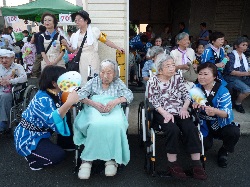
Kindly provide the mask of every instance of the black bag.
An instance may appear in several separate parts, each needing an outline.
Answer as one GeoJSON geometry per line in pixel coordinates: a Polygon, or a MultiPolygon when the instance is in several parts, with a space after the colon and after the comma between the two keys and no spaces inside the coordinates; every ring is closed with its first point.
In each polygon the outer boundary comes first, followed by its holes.
{"type": "Polygon", "coordinates": [[[68,62],[67,66],[67,70],[70,71],[75,71],[79,72],[79,64],[80,58],[82,51],[82,49],[87,37],[87,30],[86,32],[80,47],[77,53],[72,60],[68,62]]]}

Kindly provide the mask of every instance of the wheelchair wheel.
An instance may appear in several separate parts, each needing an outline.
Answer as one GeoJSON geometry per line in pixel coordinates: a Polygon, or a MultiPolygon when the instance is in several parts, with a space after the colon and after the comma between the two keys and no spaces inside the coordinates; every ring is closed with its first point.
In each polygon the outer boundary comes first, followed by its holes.
{"type": "Polygon", "coordinates": [[[36,93],[37,93],[38,89],[35,85],[29,85],[26,89],[24,95],[23,107],[23,111],[25,110],[32,99],[36,93]]]}
{"type": "Polygon", "coordinates": [[[151,174],[152,172],[152,165],[150,157],[150,154],[145,154],[145,159],[144,168],[147,174],[151,174]]]}
{"type": "Polygon", "coordinates": [[[144,143],[143,142],[143,137],[142,122],[142,109],[144,106],[144,102],[142,102],[139,104],[138,113],[138,135],[139,147],[143,147],[144,143]]]}

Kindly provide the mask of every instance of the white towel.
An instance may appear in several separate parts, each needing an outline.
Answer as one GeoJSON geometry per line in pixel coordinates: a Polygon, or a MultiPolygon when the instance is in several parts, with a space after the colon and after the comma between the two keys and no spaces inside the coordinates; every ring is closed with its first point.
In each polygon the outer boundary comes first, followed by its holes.
{"type": "MultiPolygon", "coordinates": [[[[91,25],[88,25],[87,32],[87,43],[88,45],[92,45],[94,41],[93,34],[92,30],[91,25]]],[[[77,48],[78,41],[80,33],[80,29],[72,36],[72,40],[71,41],[73,50],[76,50],[77,48]]]]}
{"type": "MultiPolygon", "coordinates": [[[[241,66],[240,59],[238,52],[235,50],[234,50],[231,52],[235,55],[235,59],[234,68],[237,68],[241,66]]],[[[242,53],[242,57],[245,70],[248,71],[248,63],[245,55],[242,53]]]]}

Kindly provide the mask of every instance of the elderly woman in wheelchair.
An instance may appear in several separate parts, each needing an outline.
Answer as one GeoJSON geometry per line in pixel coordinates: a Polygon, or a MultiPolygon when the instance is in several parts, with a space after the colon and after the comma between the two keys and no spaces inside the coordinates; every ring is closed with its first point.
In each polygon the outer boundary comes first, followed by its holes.
{"type": "Polygon", "coordinates": [[[105,166],[105,176],[116,176],[118,164],[122,164],[126,165],[130,159],[130,152],[126,133],[128,126],[128,122],[122,108],[119,105],[124,102],[130,103],[133,98],[133,94],[126,86],[119,77],[117,62],[109,60],[105,60],[101,62],[100,69],[100,74],[87,82],[85,86],[78,91],[80,99],[84,106],[77,116],[74,123],[74,141],[76,145],[80,145],[84,144],[84,148],[80,156],[82,163],[79,169],[78,176],[81,179],[89,179],[93,160],[101,160],[106,161],[105,166]]]}
{"type": "Polygon", "coordinates": [[[177,155],[179,152],[179,148],[178,143],[180,138],[180,134],[182,134],[183,143],[188,153],[191,154],[192,164],[192,173],[194,178],[203,180],[207,178],[206,174],[200,160],[201,147],[201,143],[199,137],[197,128],[194,124],[189,114],[188,109],[190,102],[190,97],[187,89],[184,84],[183,79],[180,75],[175,73],[175,64],[173,59],[171,56],[164,54],[159,57],[156,62],[156,66],[159,74],[152,76],[148,81],[147,87],[148,93],[148,98],[149,102],[153,105],[155,109],[154,113],[153,124],[157,124],[161,130],[165,132],[166,136],[166,145],[168,164],[168,171],[170,175],[177,178],[182,179],[187,177],[182,168],[177,162],[177,155]]]}
{"type": "Polygon", "coordinates": [[[6,124],[9,122],[10,114],[10,110],[12,106],[12,92],[11,94],[12,85],[18,84],[19,83],[23,83],[27,81],[27,76],[23,67],[19,64],[14,63],[14,60],[15,52],[4,49],[0,49],[0,101],[0,132],[6,130],[8,125],[6,124]]]}

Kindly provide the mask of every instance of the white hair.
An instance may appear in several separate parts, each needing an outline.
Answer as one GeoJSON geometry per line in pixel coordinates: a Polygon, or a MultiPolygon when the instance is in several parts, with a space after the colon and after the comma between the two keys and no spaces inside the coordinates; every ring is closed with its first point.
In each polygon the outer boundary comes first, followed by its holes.
{"type": "Polygon", "coordinates": [[[158,73],[160,69],[161,71],[162,69],[163,62],[167,61],[171,59],[174,60],[170,55],[163,53],[158,55],[157,56],[157,57],[155,61],[155,65],[158,73]]]}
{"type": "Polygon", "coordinates": [[[115,75],[113,80],[117,80],[115,79],[119,78],[119,73],[118,66],[117,62],[109,59],[107,59],[103,60],[100,64],[100,70],[102,70],[104,68],[109,66],[112,67],[113,71],[114,69],[115,75]]]}

